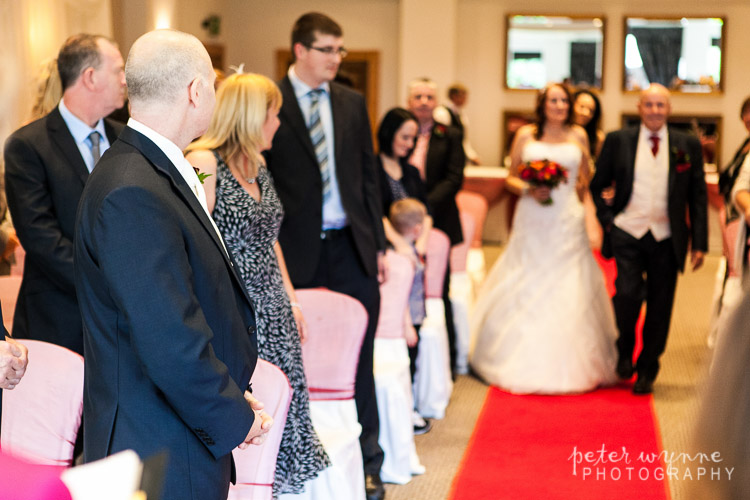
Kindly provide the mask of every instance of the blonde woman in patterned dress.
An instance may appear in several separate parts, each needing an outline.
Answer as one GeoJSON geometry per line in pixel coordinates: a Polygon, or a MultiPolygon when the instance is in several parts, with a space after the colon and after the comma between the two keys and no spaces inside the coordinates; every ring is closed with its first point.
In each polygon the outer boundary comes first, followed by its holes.
{"type": "Polygon", "coordinates": [[[302,361],[301,346],[306,334],[306,326],[285,266],[283,255],[277,239],[283,216],[283,209],[260,151],[268,149],[279,124],[278,113],[282,103],[281,93],[272,81],[261,75],[240,72],[228,77],[218,89],[216,109],[208,130],[201,138],[186,149],[186,158],[205,176],[204,183],[209,210],[238,266],[245,285],[255,305],[259,357],[276,365],[286,374],[294,391],[277,461],[273,492],[275,497],[283,493],[300,493],[306,482],[317,476],[330,462],[311,424],[309,410],[308,391],[302,361]]]}

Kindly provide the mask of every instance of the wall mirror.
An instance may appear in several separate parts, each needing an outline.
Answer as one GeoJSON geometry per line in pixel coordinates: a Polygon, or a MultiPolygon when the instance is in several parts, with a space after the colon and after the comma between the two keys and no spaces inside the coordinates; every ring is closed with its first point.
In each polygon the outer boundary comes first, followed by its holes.
{"type": "Polygon", "coordinates": [[[605,30],[604,17],[549,16],[531,15],[508,15],[507,19],[506,34],[506,44],[505,87],[511,89],[538,89],[543,87],[549,82],[565,82],[575,86],[602,88],[603,60],[603,49],[605,30]]]}
{"type": "Polygon", "coordinates": [[[637,91],[646,87],[651,83],[659,83],[677,92],[707,93],[722,92],[722,67],[724,36],[724,20],[720,18],[688,18],[662,19],[629,17],[625,19],[624,89],[628,91],[637,91]]]}

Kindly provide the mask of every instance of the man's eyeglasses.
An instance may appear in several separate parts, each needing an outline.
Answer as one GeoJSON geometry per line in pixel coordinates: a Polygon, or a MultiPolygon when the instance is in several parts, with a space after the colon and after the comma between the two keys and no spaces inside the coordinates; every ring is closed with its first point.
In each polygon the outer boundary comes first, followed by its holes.
{"type": "Polygon", "coordinates": [[[348,51],[344,47],[336,48],[330,46],[322,47],[309,46],[308,49],[315,50],[324,54],[329,55],[339,55],[343,59],[348,55],[348,51]]]}

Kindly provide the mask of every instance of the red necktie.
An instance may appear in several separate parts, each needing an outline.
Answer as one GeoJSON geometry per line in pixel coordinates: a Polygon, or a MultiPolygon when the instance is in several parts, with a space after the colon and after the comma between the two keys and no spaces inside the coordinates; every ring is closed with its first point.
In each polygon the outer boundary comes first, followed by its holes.
{"type": "Polygon", "coordinates": [[[651,135],[649,138],[650,142],[651,140],[652,146],[651,148],[654,158],[657,154],[659,149],[659,145],[660,137],[656,135],[651,135]]]}

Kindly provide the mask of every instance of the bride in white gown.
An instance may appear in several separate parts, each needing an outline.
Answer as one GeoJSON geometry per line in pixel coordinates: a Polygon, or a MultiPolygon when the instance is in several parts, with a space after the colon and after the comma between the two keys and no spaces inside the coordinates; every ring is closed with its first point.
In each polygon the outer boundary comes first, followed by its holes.
{"type": "Polygon", "coordinates": [[[616,381],[616,329],[611,303],[606,291],[602,273],[591,252],[584,223],[584,209],[580,200],[588,185],[589,163],[587,139],[583,129],[571,124],[570,93],[561,85],[550,85],[540,95],[537,108],[538,124],[525,126],[518,130],[511,151],[511,174],[507,182],[508,188],[521,195],[516,208],[511,236],[504,252],[486,278],[472,316],[472,346],[470,360],[473,370],[487,382],[515,393],[563,394],[584,392],[616,381]],[[568,181],[553,189],[532,187],[517,176],[519,166],[528,161],[545,159],[556,162],[568,169],[568,181]],[[553,204],[542,205],[550,197],[553,204]]]}

